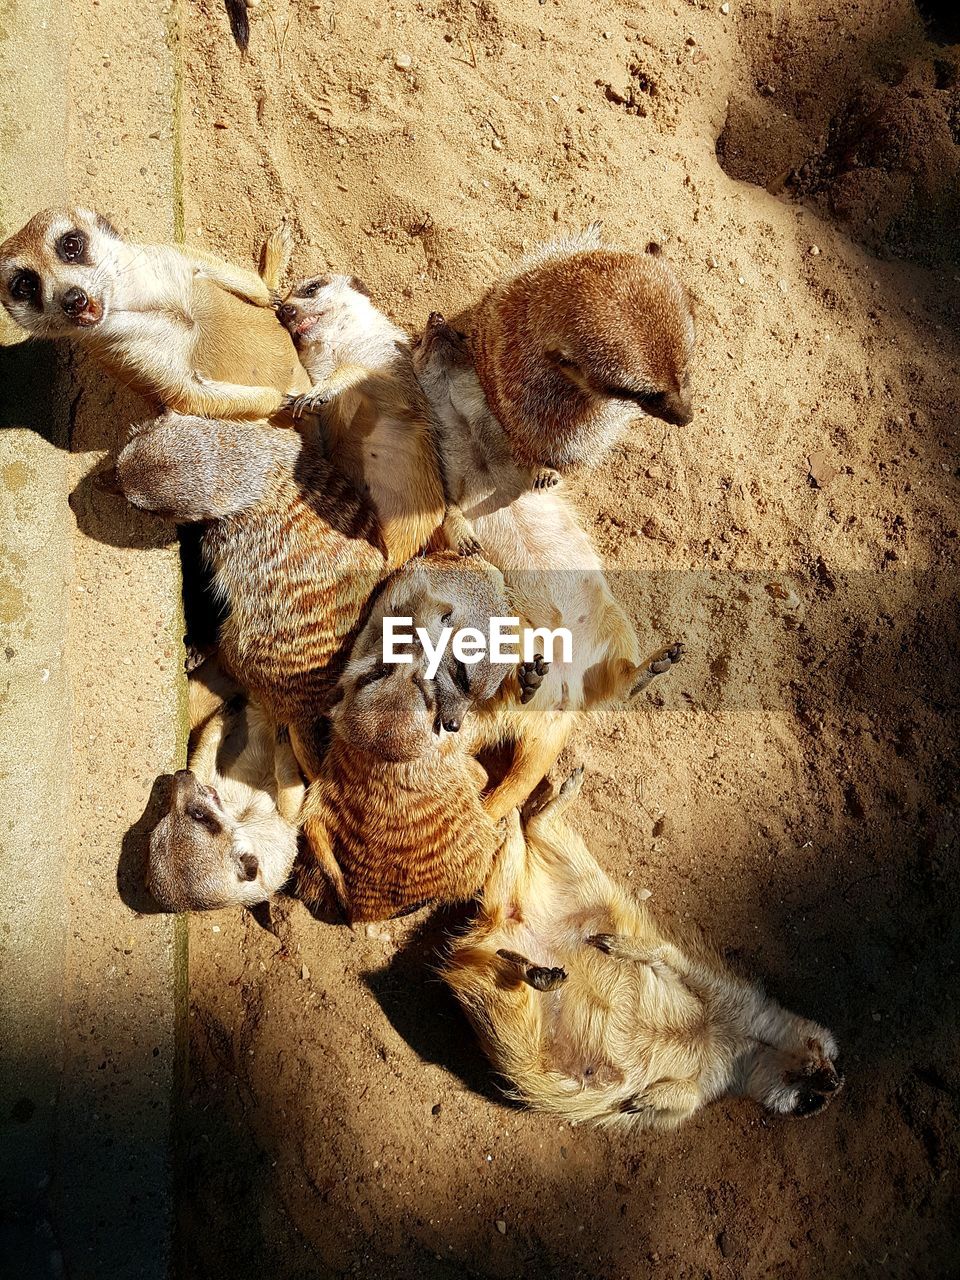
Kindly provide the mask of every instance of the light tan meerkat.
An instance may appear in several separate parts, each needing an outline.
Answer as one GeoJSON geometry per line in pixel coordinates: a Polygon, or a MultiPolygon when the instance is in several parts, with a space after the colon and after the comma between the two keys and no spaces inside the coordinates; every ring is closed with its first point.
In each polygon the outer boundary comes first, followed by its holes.
{"type": "Polygon", "coordinates": [[[410,562],[385,583],[354,646],[330,710],[330,740],[319,777],[311,784],[303,811],[303,829],[307,850],[297,867],[297,895],[313,908],[324,902],[329,884],[351,923],[399,916],[424,903],[463,900],[473,895],[485,881],[501,835],[480,801],[487,772],[464,750],[461,726],[476,702],[490,698],[508,677],[530,698],[542,676],[542,663],[493,664],[486,653],[470,664],[454,658],[433,674],[424,648],[414,645],[409,663],[385,662],[384,618],[411,618],[437,645],[443,628],[489,630],[489,620],[506,609],[501,574],[481,559],[443,551],[410,562]]]}
{"type": "Polygon", "coordinates": [[[692,307],[687,291],[658,251],[638,253],[603,243],[599,221],[577,235],[557,239],[536,249],[489,290],[470,317],[472,351],[480,385],[519,465],[533,469],[546,466],[560,470],[595,461],[638,417],[647,416],[681,427],[691,421],[690,371],[695,335],[692,307]]]}
{"type": "Polygon", "coordinates": [[[572,1123],[586,1122],[667,1130],[676,1127],[709,1101],[729,1094],[749,1096],[774,1113],[809,1116],[827,1106],[844,1082],[835,1065],[837,1045],[829,1030],[783,1009],[753,984],[736,975],[713,948],[689,929],[672,931],[656,922],[648,909],[607,877],[561,814],[580,789],[581,768],[546,803],[533,801],[525,832],[516,813],[483,894],[478,918],[454,944],[443,975],[464,1007],[493,1066],[507,1079],[511,1096],[535,1109],[561,1115],[572,1123]]]}
{"type": "Polygon", "coordinates": [[[642,661],[634,628],[611,591],[595,549],[562,491],[519,491],[507,468],[488,460],[488,450],[499,431],[477,381],[467,344],[458,332],[436,315],[414,346],[415,367],[440,423],[441,450],[454,497],[489,560],[503,572],[509,608],[525,628],[568,628],[572,637],[571,661],[554,660],[534,705],[521,709],[509,683],[472,717],[467,731],[471,752],[511,740],[515,746],[507,774],[485,799],[489,812],[497,820],[522,803],[551,767],[566,744],[579,713],[640,695],[654,677],[667,671],[682,657],[682,645],[675,642],[642,661]]]}
{"type": "Polygon", "coordinates": [[[277,310],[280,320],[288,329],[313,387],[292,401],[293,416],[317,411],[332,461],[359,486],[366,486],[379,517],[391,567],[397,567],[424,548],[444,519],[444,499],[432,412],[414,372],[408,336],[374,306],[365,287],[355,277],[333,274],[306,278],[292,287],[277,310]]]}
{"type": "Polygon", "coordinates": [[[287,735],[275,725],[258,704],[250,700],[209,659],[189,680],[191,719],[196,736],[187,769],[174,774],[167,811],[152,831],[149,843],[148,886],[159,906],[168,911],[217,909],[230,906],[252,906],[269,900],[289,878],[297,852],[299,814],[306,789],[287,735]]]}
{"type": "Polygon", "coordinates": [[[112,374],[160,408],[211,417],[263,419],[278,411],[286,395],[306,389],[308,382],[289,337],[274,315],[274,295],[291,254],[291,239],[286,227],[277,228],[265,244],[263,275],[227,263],[202,250],[128,243],[103,216],[83,208],[44,209],[0,246],[0,299],[13,320],[38,338],[68,338],[91,352],[112,374]]]}

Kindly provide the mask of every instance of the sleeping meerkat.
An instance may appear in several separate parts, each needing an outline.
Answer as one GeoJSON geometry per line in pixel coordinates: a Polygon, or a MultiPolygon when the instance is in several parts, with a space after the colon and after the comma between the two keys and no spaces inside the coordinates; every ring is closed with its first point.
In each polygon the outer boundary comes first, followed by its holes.
{"type": "Polygon", "coordinates": [[[161,907],[169,911],[216,909],[236,905],[252,906],[268,900],[288,880],[297,852],[299,815],[305,789],[288,737],[276,727],[259,705],[247,699],[232,682],[220,680],[221,689],[229,696],[198,722],[196,708],[207,688],[210,661],[190,678],[191,718],[198,732],[187,769],[174,774],[168,810],[149,836],[148,888],[161,907]]]}
{"type": "Polygon", "coordinates": [[[378,520],[371,505],[319,450],[295,431],[256,422],[240,422],[167,414],[140,429],[120,452],[110,483],[136,507],[181,523],[203,523],[202,552],[213,572],[215,589],[230,609],[220,633],[220,659],[233,677],[257,700],[277,723],[289,725],[296,756],[308,778],[316,775],[323,749],[325,711],[355,630],[360,626],[372,592],[388,571],[378,520]]]}
{"type": "MultiPolygon", "coordinates": [[[[480,801],[486,770],[463,749],[460,727],[475,703],[491,698],[515,668],[490,662],[486,655],[471,665],[455,659],[431,678],[423,649],[405,664],[384,662],[383,618],[409,618],[429,632],[435,645],[442,627],[488,629],[490,616],[501,616],[506,608],[501,575],[482,560],[441,552],[410,562],[385,583],[354,646],[330,711],[330,740],[319,778],[310,786],[303,810],[303,832],[309,852],[297,867],[297,894],[310,906],[323,901],[330,884],[350,922],[378,920],[402,914],[429,901],[456,901],[471,897],[485,880],[501,837],[480,801]]],[[[532,691],[542,676],[542,664],[532,663],[517,672],[518,685],[532,691]]]]}
{"type": "Polygon", "coordinates": [[[278,316],[291,335],[301,361],[313,384],[310,390],[292,401],[294,415],[318,411],[333,462],[360,487],[365,486],[378,513],[391,567],[397,567],[422,550],[444,520],[444,500],[431,409],[415,375],[407,335],[374,306],[365,288],[354,276],[330,275],[307,278],[294,286],[278,308],[278,316]]]}
{"type": "Polygon", "coordinates": [[[729,969],[718,953],[691,931],[675,932],[657,925],[646,907],[613,883],[598,866],[581,840],[560,815],[580,789],[581,768],[545,804],[532,800],[525,833],[516,812],[483,894],[479,917],[454,944],[443,975],[464,1007],[495,1069],[509,1080],[512,1096],[538,1110],[560,1114],[569,1121],[673,1129],[710,1101],[728,1094],[749,1096],[774,1113],[806,1117],[823,1109],[842,1086],[835,1039],[825,1028],[789,1012],[729,969]]]}
{"type": "Polygon", "coordinates": [[[414,346],[414,366],[437,416],[443,463],[454,499],[488,560],[502,570],[510,612],[520,618],[522,627],[567,627],[573,641],[571,662],[554,662],[533,707],[520,709],[509,684],[472,717],[468,731],[471,753],[510,740],[515,744],[509,772],[484,802],[496,820],[523,802],[551,767],[570,736],[578,714],[604,704],[637,697],[654,677],[667,671],[682,657],[682,645],[672,643],[643,661],[633,626],[611,591],[595,549],[562,491],[519,491],[508,462],[502,429],[487,405],[464,338],[436,314],[414,346]]]}
{"type": "Polygon", "coordinates": [[[532,469],[548,466],[560,470],[596,460],[639,414],[684,426],[691,420],[690,369],[695,335],[690,296],[658,252],[639,254],[603,244],[598,222],[581,233],[542,245],[489,290],[472,314],[472,348],[477,374],[492,413],[501,424],[517,464],[532,469]]]}
{"type": "Polygon", "coordinates": [[[291,255],[291,239],[285,227],[278,228],[265,243],[263,276],[228,264],[209,253],[166,245],[129,244],[100,214],[81,208],[43,210],[0,246],[0,299],[15,322],[39,338],[67,338],[82,345],[115,376],[159,407],[209,417],[266,418],[281,408],[285,395],[303,390],[308,382],[287,334],[276,320],[273,295],[291,255]]]}

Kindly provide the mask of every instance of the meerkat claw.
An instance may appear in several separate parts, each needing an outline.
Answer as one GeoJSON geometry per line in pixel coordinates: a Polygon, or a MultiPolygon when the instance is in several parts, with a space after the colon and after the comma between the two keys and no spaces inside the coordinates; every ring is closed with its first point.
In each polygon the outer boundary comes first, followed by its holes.
{"type": "Polygon", "coordinates": [[[664,650],[653,658],[649,665],[651,671],[655,674],[663,674],[681,660],[685,651],[682,642],[677,642],[664,650]]]}
{"type": "Polygon", "coordinates": [[[556,487],[560,484],[561,478],[560,473],[551,468],[545,467],[540,469],[534,478],[532,486],[535,491],[540,491],[556,487]]]}

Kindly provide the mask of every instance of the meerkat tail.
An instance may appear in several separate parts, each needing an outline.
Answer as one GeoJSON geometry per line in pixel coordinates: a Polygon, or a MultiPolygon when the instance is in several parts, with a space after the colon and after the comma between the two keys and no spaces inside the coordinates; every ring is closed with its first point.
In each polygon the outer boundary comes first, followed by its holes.
{"type": "Polygon", "coordinates": [[[225,6],[232,35],[237,46],[243,53],[247,52],[249,41],[249,0],[225,0],[225,6]]]}
{"type": "MultiPolygon", "coordinates": [[[[287,272],[293,253],[293,237],[287,221],[282,221],[268,236],[262,249],[260,275],[269,290],[273,293],[277,293],[287,272]]],[[[239,1],[246,13],[244,0],[239,1]]]]}

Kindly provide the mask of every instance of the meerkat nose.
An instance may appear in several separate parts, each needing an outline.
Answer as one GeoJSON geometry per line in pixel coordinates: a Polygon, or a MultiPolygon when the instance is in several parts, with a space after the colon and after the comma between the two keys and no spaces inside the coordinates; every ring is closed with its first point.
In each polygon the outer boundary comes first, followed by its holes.
{"type": "Polygon", "coordinates": [[[76,286],[66,291],[61,300],[61,305],[65,314],[71,317],[77,316],[86,310],[89,305],[89,298],[83,290],[76,286]]]}
{"type": "Polygon", "coordinates": [[[277,314],[281,321],[289,321],[295,319],[297,315],[297,309],[293,304],[285,303],[278,308],[277,314]]]}
{"type": "Polygon", "coordinates": [[[444,730],[451,733],[458,732],[461,726],[461,722],[457,717],[452,717],[441,722],[444,730]]]}

